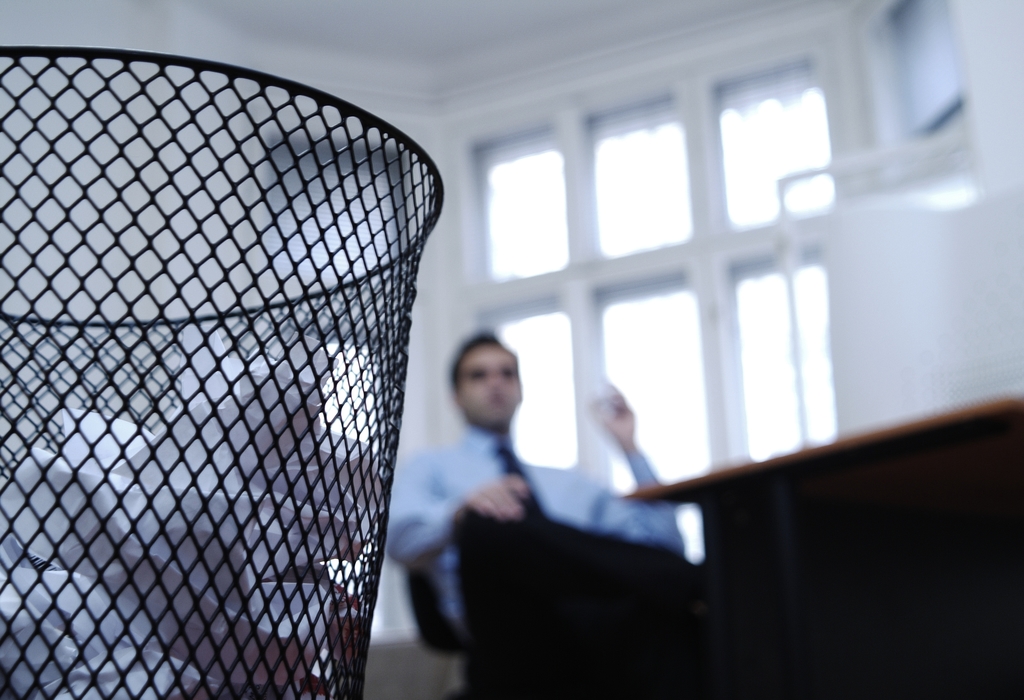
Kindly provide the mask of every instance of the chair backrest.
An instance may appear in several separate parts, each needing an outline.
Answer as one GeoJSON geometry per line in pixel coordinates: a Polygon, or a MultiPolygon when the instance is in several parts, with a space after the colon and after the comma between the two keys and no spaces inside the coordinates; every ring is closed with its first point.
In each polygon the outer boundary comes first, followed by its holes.
{"type": "Polygon", "coordinates": [[[410,571],[408,577],[408,587],[414,613],[421,637],[429,646],[442,651],[463,651],[465,647],[446,619],[441,613],[438,607],[436,593],[428,577],[424,573],[410,571]]]}

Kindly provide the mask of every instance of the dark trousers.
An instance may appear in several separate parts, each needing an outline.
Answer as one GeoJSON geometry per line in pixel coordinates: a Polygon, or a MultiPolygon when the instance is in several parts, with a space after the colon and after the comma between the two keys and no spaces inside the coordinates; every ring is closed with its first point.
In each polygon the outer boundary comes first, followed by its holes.
{"type": "Polygon", "coordinates": [[[469,514],[459,529],[463,597],[473,644],[469,656],[468,677],[472,698],[596,698],[689,698],[698,696],[697,630],[690,606],[698,593],[699,570],[681,558],[664,550],[593,535],[533,515],[518,523],[503,523],[469,514]]]}

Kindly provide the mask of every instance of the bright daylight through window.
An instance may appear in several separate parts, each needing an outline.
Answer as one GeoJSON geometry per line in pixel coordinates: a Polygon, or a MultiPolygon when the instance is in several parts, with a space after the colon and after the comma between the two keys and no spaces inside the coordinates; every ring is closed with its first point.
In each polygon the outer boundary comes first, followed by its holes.
{"type": "Polygon", "coordinates": [[[579,133],[592,149],[557,150],[554,127],[474,147],[484,209],[488,301],[472,310],[479,318],[496,320],[499,336],[519,353],[525,396],[513,428],[517,449],[526,462],[568,468],[582,458],[609,465],[612,487],[623,492],[635,487],[631,470],[612,445],[578,445],[580,421],[589,420],[590,405],[576,405],[585,396],[599,396],[601,374],[624,394],[638,415],[638,441],[662,482],[679,481],[746,453],[756,460],[834,439],[836,424],[829,343],[827,276],[814,254],[818,244],[809,238],[802,265],[784,271],[772,261],[746,265],[778,242],[782,230],[765,226],[778,218],[782,207],[799,216],[828,210],[836,196],[830,175],[812,172],[793,181],[786,176],[827,166],[832,157],[824,92],[817,83],[810,59],[715,83],[711,104],[720,118],[718,134],[705,134],[703,122],[687,126],[700,143],[720,136],[725,198],[719,200],[735,229],[750,229],[747,242],[695,228],[687,147],[680,103],[665,96],[577,116],[579,130],[563,129],[567,144],[579,133]],[[565,173],[588,170],[593,188],[590,203],[596,216],[567,217],[565,173]],[[591,236],[602,260],[569,259],[569,218],[582,228],[574,237],[591,236]],[[723,338],[714,319],[734,317],[736,356],[704,358],[705,348],[722,349],[723,338]],[[724,261],[733,274],[718,278],[706,268],[711,258],[724,261]],[[574,387],[574,364],[596,386],[574,387]],[[664,260],[633,254],[664,248],[664,260]],[[593,341],[574,346],[571,328],[593,341]],[[558,271],[525,284],[504,282],[558,271]],[[720,299],[733,306],[719,316],[720,299]],[[780,202],[779,178],[788,180],[780,202]]]}
{"type": "Polygon", "coordinates": [[[486,202],[490,277],[497,281],[536,275],[564,268],[569,260],[563,159],[560,152],[542,144],[533,150],[521,146],[513,150],[503,148],[486,150],[481,155],[486,177],[486,202]]]}
{"type": "MultiPolygon", "coordinates": [[[[608,304],[603,311],[603,331],[605,367],[609,382],[625,394],[638,418],[638,441],[648,456],[657,475],[663,482],[673,482],[705,471],[710,463],[698,306],[693,292],[677,289],[650,296],[627,299],[608,304]]],[[[628,467],[617,451],[613,451],[613,485],[620,490],[628,490],[636,486],[628,467]]]]}
{"type": "Polygon", "coordinates": [[[518,355],[520,374],[524,389],[523,402],[513,425],[513,436],[517,453],[526,463],[563,468],[573,467],[577,462],[576,413],[574,390],[571,330],[568,316],[563,313],[550,313],[525,318],[505,323],[498,327],[498,337],[518,355]]]}
{"type": "Polygon", "coordinates": [[[684,133],[681,125],[662,109],[652,112],[628,113],[624,116],[595,119],[592,124],[594,146],[594,172],[600,248],[604,255],[614,257],[684,241],[692,235],[688,171],[684,133]]]}
{"type": "Polygon", "coordinates": [[[820,265],[802,267],[796,274],[794,283],[799,339],[801,375],[797,375],[788,290],[782,273],[766,271],[741,277],[735,285],[748,450],[751,459],[759,460],[798,449],[803,442],[824,442],[834,438],[836,429],[828,339],[826,275],[820,265]],[[803,386],[805,420],[801,420],[801,407],[798,394],[798,385],[803,386]]]}
{"type": "MultiPolygon", "coordinates": [[[[827,166],[832,159],[825,99],[821,89],[812,85],[810,65],[805,63],[758,76],[721,84],[718,88],[721,139],[728,215],[734,227],[745,228],[770,223],[778,217],[780,210],[777,183],[784,176],[806,170],[827,166]]],[[[785,207],[794,214],[809,214],[827,210],[832,204],[835,196],[833,179],[828,174],[818,174],[792,182],[785,192],[785,207]]]]}
{"type": "Polygon", "coordinates": [[[820,444],[834,440],[837,431],[829,333],[828,283],[825,268],[820,265],[807,265],[798,270],[794,279],[794,294],[799,333],[803,391],[806,416],[806,440],[812,444],[820,444]]]}

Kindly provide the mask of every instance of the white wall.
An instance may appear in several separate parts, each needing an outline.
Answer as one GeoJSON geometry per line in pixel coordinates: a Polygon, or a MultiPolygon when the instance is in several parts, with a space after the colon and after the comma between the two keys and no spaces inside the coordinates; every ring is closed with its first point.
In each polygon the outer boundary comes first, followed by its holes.
{"type": "Polygon", "coordinates": [[[1024,3],[1019,0],[949,0],[958,29],[967,82],[967,100],[978,168],[982,184],[988,193],[995,195],[1024,188],[1024,131],[1021,127],[1021,116],[1024,112],[1024,45],[1020,34],[1024,26],[1024,3]]]}
{"type": "Polygon", "coordinates": [[[832,345],[840,433],[852,433],[1007,395],[1024,396],[1024,228],[1024,130],[1019,126],[1024,110],[1024,50],[1018,31],[1024,24],[1024,3],[1014,0],[951,0],[966,67],[966,115],[975,175],[985,197],[975,206],[948,212],[928,211],[908,199],[868,199],[833,216],[826,252],[830,277],[832,345]]]}
{"type": "Polygon", "coordinates": [[[1024,192],[989,199],[964,210],[944,212],[910,208],[879,208],[869,204],[834,216],[826,256],[830,277],[833,358],[840,432],[858,432],[998,397],[1024,394],[1024,192]]]}
{"type": "Polygon", "coordinates": [[[295,80],[341,97],[387,120],[427,148],[435,133],[436,110],[430,96],[416,88],[419,77],[414,66],[389,64],[380,60],[345,54],[338,48],[298,43],[291,40],[251,34],[200,3],[178,0],[143,1],[139,0],[40,0],[36,2],[0,0],[0,45],[55,45],[111,47],[168,53],[238,65],[295,80]]]}
{"type": "Polygon", "coordinates": [[[832,229],[825,252],[826,267],[829,271],[831,342],[839,431],[852,432],[899,420],[922,411],[914,385],[916,367],[941,332],[944,318],[937,300],[948,271],[948,249],[944,246],[945,218],[939,211],[870,209],[845,212],[832,217],[832,229]]]}

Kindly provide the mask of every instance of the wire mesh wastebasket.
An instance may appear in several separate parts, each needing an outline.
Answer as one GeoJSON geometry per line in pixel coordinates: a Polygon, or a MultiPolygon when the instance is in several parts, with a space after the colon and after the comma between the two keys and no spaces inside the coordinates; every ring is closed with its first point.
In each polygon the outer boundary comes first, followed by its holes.
{"type": "Polygon", "coordinates": [[[402,405],[411,304],[421,248],[439,213],[443,190],[435,165],[413,141],[372,115],[317,90],[256,72],[171,56],[88,49],[6,48],[0,59],[0,698],[360,698],[370,619],[374,607],[402,405]]]}

